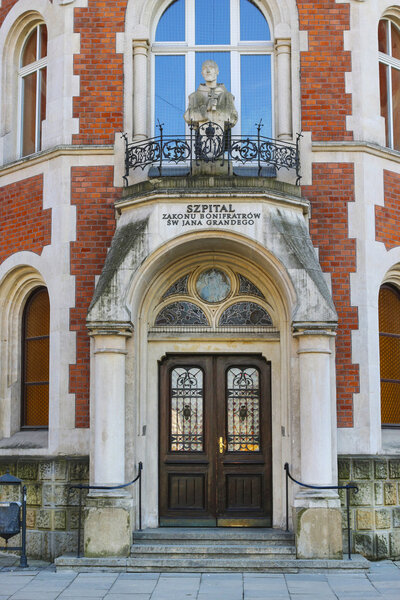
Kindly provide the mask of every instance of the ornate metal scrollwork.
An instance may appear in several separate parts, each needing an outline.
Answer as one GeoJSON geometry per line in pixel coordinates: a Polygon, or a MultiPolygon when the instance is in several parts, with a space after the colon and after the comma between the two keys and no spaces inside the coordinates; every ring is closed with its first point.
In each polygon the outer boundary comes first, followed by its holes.
{"type": "Polygon", "coordinates": [[[277,170],[282,169],[294,170],[297,176],[296,184],[300,183],[300,173],[299,140],[301,135],[297,136],[296,143],[283,142],[261,136],[261,121],[257,126],[257,134],[245,136],[232,135],[231,129],[224,130],[216,123],[208,122],[197,128],[190,126],[190,135],[182,136],[165,136],[163,132],[163,126],[158,124],[160,135],[156,137],[136,143],[129,143],[126,134],[122,134],[125,141],[125,170],[124,181],[127,186],[130,171],[138,168],[143,169],[150,165],[158,167],[159,174],[163,176],[163,168],[171,164],[183,163],[192,170],[193,163],[227,161],[229,168],[236,163],[253,165],[257,167],[260,176],[264,167],[272,167],[277,170]]]}

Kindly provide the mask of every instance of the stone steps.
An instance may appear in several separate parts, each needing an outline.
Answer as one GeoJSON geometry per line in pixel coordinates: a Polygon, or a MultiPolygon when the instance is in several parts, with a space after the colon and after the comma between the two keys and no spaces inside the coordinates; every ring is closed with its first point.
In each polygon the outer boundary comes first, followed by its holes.
{"type": "Polygon", "coordinates": [[[155,572],[191,572],[195,573],[240,572],[286,573],[309,572],[329,572],[336,571],[365,572],[369,567],[369,562],[361,556],[354,556],[352,560],[312,560],[296,559],[293,534],[282,530],[257,528],[186,528],[164,527],[134,532],[131,554],[128,558],[76,558],[72,556],[65,556],[55,559],[57,570],[70,569],[80,572],[100,571],[155,572]]]}
{"type": "Polygon", "coordinates": [[[134,544],[131,548],[131,558],[165,558],[165,556],[169,556],[173,558],[183,558],[193,557],[198,559],[202,559],[211,556],[214,558],[231,556],[233,558],[278,558],[282,557],[295,558],[295,549],[294,545],[264,545],[255,544],[250,546],[242,544],[238,545],[216,544],[211,545],[205,544],[190,545],[186,544],[181,545],[175,544],[159,544],[155,545],[147,544],[134,544]]]}
{"type": "Polygon", "coordinates": [[[143,544],[153,544],[157,543],[178,544],[182,545],[189,544],[225,544],[230,546],[255,544],[262,545],[266,544],[273,545],[294,545],[294,533],[270,528],[195,528],[173,527],[161,527],[163,528],[148,529],[141,531],[135,531],[133,535],[134,546],[138,543],[143,544]]]}

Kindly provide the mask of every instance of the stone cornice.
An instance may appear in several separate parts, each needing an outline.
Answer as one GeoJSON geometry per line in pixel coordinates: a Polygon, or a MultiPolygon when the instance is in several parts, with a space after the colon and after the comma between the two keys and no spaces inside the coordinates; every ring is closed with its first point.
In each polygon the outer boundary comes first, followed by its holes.
{"type": "Polygon", "coordinates": [[[32,167],[33,166],[63,156],[114,156],[114,146],[110,145],[60,145],[20,159],[4,165],[0,167],[0,177],[21,170],[32,167]]]}
{"type": "Polygon", "coordinates": [[[360,153],[366,153],[390,161],[400,164],[400,152],[370,142],[354,141],[348,142],[312,142],[312,152],[337,152],[360,153]]]}

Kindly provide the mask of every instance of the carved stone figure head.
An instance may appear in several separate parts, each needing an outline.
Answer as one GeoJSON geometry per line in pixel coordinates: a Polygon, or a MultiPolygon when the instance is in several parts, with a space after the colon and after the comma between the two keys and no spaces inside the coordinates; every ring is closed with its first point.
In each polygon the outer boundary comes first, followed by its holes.
{"type": "Polygon", "coordinates": [[[202,65],[202,75],[207,85],[215,83],[216,85],[217,77],[219,72],[219,68],[216,62],[212,60],[206,60],[202,65]]]}

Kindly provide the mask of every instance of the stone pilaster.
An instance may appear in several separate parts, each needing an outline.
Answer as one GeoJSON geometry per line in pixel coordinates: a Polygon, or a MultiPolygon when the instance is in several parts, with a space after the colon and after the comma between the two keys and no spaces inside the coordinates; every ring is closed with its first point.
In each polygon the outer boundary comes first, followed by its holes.
{"type": "Polygon", "coordinates": [[[147,40],[140,40],[138,39],[133,41],[133,67],[134,71],[133,82],[133,135],[135,141],[140,141],[148,137],[147,128],[148,123],[147,104],[147,91],[148,69],[148,52],[149,44],[147,40]]]}
{"type": "Polygon", "coordinates": [[[277,82],[278,86],[277,92],[278,96],[278,127],[277,138],[283,140],[291,140],[292,136],[292,114],[291,91],[291,40],[287,38],[276,39],[275,45],[276,51],[277,70],[279,74],[277,82]]]}
{"type": "MultiPolygon", "coordinates": [[[[331,388],[331,348],[332,332],[325,330],[304,329],[293,334],[298,338],[299,376],[300,380],[301,481],[306,484],[317,486],[328,486],[335,485],[335,480],[333,456],[335,446],[333,438],[333,406],[331,388]]],[[[294,500],[294,519],[296,530],[296,549],[298,558],[342,558],[341,516],[339,496],[335,490],[300,488],[294,500]]]]}
{"type": "MultiPolygon", "coordinates": [[[[111,487],[125,483],[125,377],[126,341],[131,335],[130,324],[110,323],[108,324],[90,325],[90,334],[94,341],[93,359],[93,390],[91,396],[91,485],[111,487]]],[[[127,491],[123,490],[91,490],[87,499],[85,513],[84,544],[85,556],[95,557],[108,556],[126,556],[130,551],[132,499],[127,491]]]]}

